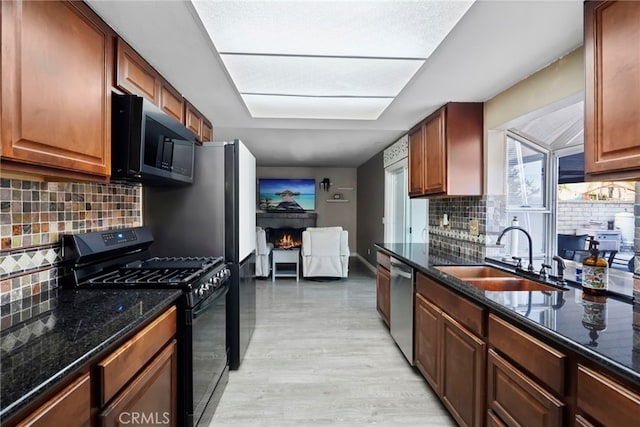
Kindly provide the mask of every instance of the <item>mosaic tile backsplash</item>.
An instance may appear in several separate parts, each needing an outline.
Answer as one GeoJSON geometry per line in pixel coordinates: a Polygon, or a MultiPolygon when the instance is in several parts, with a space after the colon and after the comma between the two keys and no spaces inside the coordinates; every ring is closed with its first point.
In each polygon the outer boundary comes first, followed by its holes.
{"type": "Polygon", "coordinates": [[[60,239],[63,234],[106,230],[118,228],[142,226],[141,199],[142,186],[122,184],[73,183],[39,182],[1,178],[0,183],[0,301],[2,326],[6,327],[28,318],[36,312],[47,309],[47,300],[57,290],[61,256],[60,239]]]}
{"type": "Polygon", "coordinates": [[[454,197],[429,200],[429,245],[430,251],[443,251],[455,255],[463,256],[480,261],[485,258],[485,246],[487,230],[487,205],[494,202],[489,198],[480,196],[454,197]],[[479,235],[475,236],[469,233],[469,223],[471,219],[477,220],[479,235]],[[445,214],[447,215],[448,225],[440,225],[445,214]]]}

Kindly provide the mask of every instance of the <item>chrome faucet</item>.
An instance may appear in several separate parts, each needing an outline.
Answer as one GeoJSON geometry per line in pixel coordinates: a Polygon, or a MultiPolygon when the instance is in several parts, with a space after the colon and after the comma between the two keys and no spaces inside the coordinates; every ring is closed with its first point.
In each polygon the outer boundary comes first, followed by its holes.
{"type": "Polygon", "coordinates": [[[560,256],[556,255],[552,257],[552,259],[557,262],[557,284],[561,286],[565,286],[566,282],[564,278],[564,271],[566,267],[564,261],[560,256]]]}
{"type": "Polygon", "coordinates": [[[534,272],[533,264],[532,245],[532,239],[530,235],[524,228],[517,226],[509,226],[502,231],[498,237],[496,241],[496,245],[500,245],[501,238],[509,231],[514,230],[519,230],[523,232],[526,236],[528,240],[529,264],[527,270],[532,273],[534,272]]]}

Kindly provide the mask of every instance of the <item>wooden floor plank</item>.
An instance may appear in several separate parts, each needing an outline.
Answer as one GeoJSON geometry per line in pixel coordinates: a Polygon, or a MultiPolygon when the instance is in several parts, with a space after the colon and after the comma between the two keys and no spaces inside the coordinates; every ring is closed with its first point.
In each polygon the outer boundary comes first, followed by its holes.
{"type": "Polygon", "coordinates": [[[210,426],[354,426],[374,424],[380,426],[451,426],[455,424],[421,376],[407,362],[376,312],[375,295],[375,276],[358,261],[353,260],[348,279],[330,282],[301,281],[296,283],[295,279],[257,280],[257,315],[256,328],[240,370],[230,372],[229,381],[210,426]]]}

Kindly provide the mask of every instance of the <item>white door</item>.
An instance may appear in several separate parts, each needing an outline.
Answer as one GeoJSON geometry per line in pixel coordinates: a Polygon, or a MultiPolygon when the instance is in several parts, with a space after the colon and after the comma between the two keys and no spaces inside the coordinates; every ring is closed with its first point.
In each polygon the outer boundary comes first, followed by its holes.
{"type": "Polygon", "coordinates": [[[385,185],[386,189],[385,194],[385,219],[384,223],[385,237],[385,242],[392,243],[403,243],[407,241],[408,229],[406,218],[406,210],[408,202],[407,171],[407,161],[404,159],[385,169],[385,185]]]}
{"type": "Polygon", "coordinates": [[[386,168],[385,173],[385,219],[384,224],[385,242],[392,243],[426,243],[428,238],[427,227],[427,199],[408,199],[408,159],[404,159],[386,168]]]}

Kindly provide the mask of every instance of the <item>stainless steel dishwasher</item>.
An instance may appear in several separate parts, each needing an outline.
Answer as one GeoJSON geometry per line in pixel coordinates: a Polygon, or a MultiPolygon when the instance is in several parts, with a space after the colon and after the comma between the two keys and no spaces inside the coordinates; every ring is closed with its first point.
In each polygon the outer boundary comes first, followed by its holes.
{"type": "Polygon", "coordinates": [[[414,301],[415,295],[413,275],[413,269],[399,260],[392,257],[390,259],[391,290],[390,293],[390,330],[393,338],[411,365],[413,365],[414,339],[414,301]]]}

